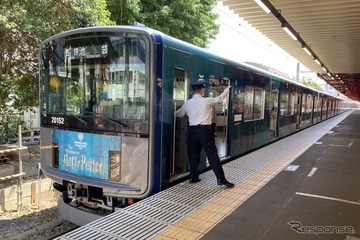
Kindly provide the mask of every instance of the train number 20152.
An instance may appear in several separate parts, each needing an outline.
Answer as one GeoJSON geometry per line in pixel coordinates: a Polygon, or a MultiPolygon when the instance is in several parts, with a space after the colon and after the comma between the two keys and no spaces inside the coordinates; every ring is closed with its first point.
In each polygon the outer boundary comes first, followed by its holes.
{"type": "Polygon", "coordinates": [[[51,117],[51,123],[55,124],[59,124],[63,125],[64,123],[64,118],[62,117],[51,117]]]}

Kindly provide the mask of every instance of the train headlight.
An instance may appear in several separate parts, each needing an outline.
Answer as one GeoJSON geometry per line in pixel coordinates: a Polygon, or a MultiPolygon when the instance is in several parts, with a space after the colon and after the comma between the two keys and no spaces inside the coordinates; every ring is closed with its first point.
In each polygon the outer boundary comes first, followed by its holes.
{"type": "Polygon", "coordinates": [[[50,75],[49,82],[49,86],[51,90],[55,92],[61,84],[61,81],[59,77],[57,76],[53,76],[55,75],[51,76],[50,75]]]}
{"type": "Polygon", "coordinates": [[[111,182],[112,181],[120,181],[121,177],[121,152],[117,151],[110,151],[109,155],[110,163],[109,174],[111,182]]]}

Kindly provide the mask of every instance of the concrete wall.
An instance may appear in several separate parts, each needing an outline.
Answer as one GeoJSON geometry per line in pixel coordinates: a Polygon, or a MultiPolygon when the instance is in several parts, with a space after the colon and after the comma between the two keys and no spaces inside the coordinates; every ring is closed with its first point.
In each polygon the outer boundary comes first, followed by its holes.
{"type": "MultiPolygon", "coordinates": [[[[17,186],[11,186],[13,187],[5,188],[0,190],[0,213],[6,211],[13,210],[17,210],[18,206],[18,190],[17,186]]],[[[28,205],[38,205],[38,196],[39,189],[38,184],[38,180],[34,181],[25,183],[23,185],[23,192],[22,197],[23,201],[23,206],[28,205]]],[[[45,200],[54,199],[55,197],[54,191],[52,185],[53,185],[53,181],[47,178],[41,180],[41,193],[40,200],[45,200]]],[[[41,208],[41,201],[40,206],[41,208]]]]}

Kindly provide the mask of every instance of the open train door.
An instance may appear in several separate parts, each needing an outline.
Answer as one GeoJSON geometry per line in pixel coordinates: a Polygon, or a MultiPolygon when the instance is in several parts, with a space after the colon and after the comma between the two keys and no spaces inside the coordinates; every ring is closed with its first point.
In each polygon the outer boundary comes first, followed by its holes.
{"type": "MultiPolygon", "coordinates": [[[[228,95],[222,102],[215,105],[212,110],[212,119],[215,138],[215,142],[218,152],[220,159],[225,159],[228,155],[228,128],[229,120],[228,122],[229,99],[228,95]]],[[[219,96],[223,92],[226,87],[230,86],[230,79],[222,77],[216,76],[211,75],[209,81],[209,97],[215,97],[219,96]]]]}
{"type": "Polygon", "coordinates": [[[168,139],[169,142],[172,142],[172,159],[170,169],[171,182],[184,176],[188,173],[188,165],[186,153],[186,138],[188,121],[188,117],[178,118],[176,116],[176,112],[184,103],[188,98],[189,95],[188,90],[189,81],[188,77],[188,73],[186,70],[178,68],[174,68],[173,93],[173,112],[174,119],[173,127],[174,125],[173,134],[173,140],[168,139]]]}

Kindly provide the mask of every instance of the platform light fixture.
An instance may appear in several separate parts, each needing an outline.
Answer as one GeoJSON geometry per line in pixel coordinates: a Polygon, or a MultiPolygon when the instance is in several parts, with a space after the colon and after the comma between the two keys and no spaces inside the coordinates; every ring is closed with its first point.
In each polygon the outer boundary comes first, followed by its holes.
{"type": "Polygon", "coordinates": [[[303,50],[309,55],[311,56],[312,55],[310,51],[309,50],[306,45],[302,45],[303,50]]]}
{"type": "Polygon", "coordinates": [[[298,41],[300,42],[303,49],[308,55],[313,56],[314,56],[314,60],[317,64],[321,66],[321,67],[324,71],[329,77],[332,77],[332,75],[326,67],[315,54],[302,38],[292,27],[281,14],[281,10],[277,10],[271,3],[269,0],[255,0],[256,3],[267,13],[271,13],[280,21],[281,25],[281,26],[293,40],[298,41]]]}
{"type": "Polygon", "coordinates": [[[255,1],[265,12],[269,14],[271,11],[262,1],[263,0],[255,0],[255,1]]]}
{"type": "Polygon", "coordinates": [[[281,26],[285,31],[286,32],[287,32],[289,36],[291,36],[293,40],[297,40],[297,38],[294,33],[292,33],[290,29],[288,27],[287,23],[282,23],[281,26]]]}

